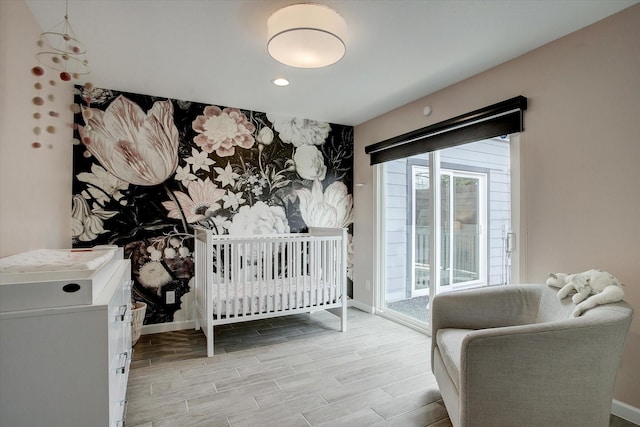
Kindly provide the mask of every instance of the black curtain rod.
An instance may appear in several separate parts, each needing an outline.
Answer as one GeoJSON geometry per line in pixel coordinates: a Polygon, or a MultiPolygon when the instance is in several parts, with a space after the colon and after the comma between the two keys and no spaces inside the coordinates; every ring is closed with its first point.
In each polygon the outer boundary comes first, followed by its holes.
{"type": "MultiPolygon", "coordinates": [[[[527,98],[523,96],[518,96],[513,98],[443,121],[429,126],[406,133],[365,147],[365,153],[370,154],[381,151],[416,140],[428,138],[429,136],[444,132],[485,120],[516,110],[523,111],[527,109],[527,98]]],[[[523,123],[520,127],[523,128],[523,123]]]]}

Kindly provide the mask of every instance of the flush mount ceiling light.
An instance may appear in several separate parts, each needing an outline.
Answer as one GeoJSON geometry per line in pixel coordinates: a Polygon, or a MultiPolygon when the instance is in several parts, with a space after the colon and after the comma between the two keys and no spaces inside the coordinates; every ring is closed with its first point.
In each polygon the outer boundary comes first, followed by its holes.
{"type": "Polygon", "coordinates": [[[268,33],[268,52],[276,60],[286,65],[299,68],[320,68],[336,63],[344,56],[346,49],[344,41],[346,34],[346,24],[344,20],[336,11],[323,5],[315,4],[294,4],[281,9],[270,16],[267,23],[268,33]]]}

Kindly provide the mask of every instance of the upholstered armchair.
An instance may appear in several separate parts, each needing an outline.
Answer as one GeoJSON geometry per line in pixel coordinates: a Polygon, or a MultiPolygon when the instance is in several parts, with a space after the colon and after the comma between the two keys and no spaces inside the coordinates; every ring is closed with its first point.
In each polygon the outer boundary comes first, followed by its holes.
{"type": "Polygon", "coordinates": [[[436,295],[432,303],[432,368],[452,423],[456,427],[542,426],[608,426],[616,375],[633,312],[630,306],[624,302],[601,305],[587,311],[580,317],[571,316],[575,307],[570,298],[557,299],[557,289],[542,285],[505,285],[436,295]]]}

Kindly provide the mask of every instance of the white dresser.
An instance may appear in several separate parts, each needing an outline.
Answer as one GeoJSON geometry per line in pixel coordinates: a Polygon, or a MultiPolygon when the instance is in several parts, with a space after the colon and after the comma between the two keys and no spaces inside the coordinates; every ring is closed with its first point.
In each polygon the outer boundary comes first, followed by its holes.
{"type": "MultiPolygon", "coordinates": [[[[117,248],[110,259],[103,258],[99,265],[88,263],[57,271],[49,266],[16,272],[8,268],[0,272],[0,427],[34,426],[95,427],[112,427],[124,425],[127,382],[131,357],[131,273],[130,260],[122,260],[122,248],[117,248]]],[[[107,253],[95,250],[98,255],[107,253]]]]}

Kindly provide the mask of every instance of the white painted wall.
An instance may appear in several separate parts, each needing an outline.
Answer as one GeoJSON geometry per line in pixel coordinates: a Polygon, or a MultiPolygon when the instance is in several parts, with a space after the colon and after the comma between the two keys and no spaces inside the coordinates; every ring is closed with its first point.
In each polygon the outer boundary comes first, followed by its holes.
{"type": "Polygon", "coordinates": [[[71,148],[72,131],[68,124],[73,122],[70,107],[73,101],[71,84],[61,82],[55,72],[48,70],[41,80],[44,88],[38,92],[33,85],[38,80],[30,71],[37,63],[35,56],[38,48],[36,43],[42,30],[33,17],[25,2],[21,0],[1,0],[0,5],[0,221],[0,257],[38,248],[58,248],[71,246],[71,201],[72,163],[71,148]],[[56,100],[46,103],[48,108],[40,110],[46,117],[50,109],[59,112],[61,116],[53,120],[40,120],[39,124],[50,123],[56,126],[56,133],[42,138],[43,147],[38,149],[30,147],[35,138],[32,129],[39,123],[31,116],[37,109],[30,100],[39,93],[45,96],[52,94],[56,100]],[[55,80],[55,86],[49,85],[48,80],[55,80]]]}
{"type": "MultiPolygon", "coordinates": [[[[640,5],[635,5],[617,14],[487,71],[355,127],[354,182],[365,184],[355,191],[354,266],[354,296],[360,306],[372,306],[374,294],[366,290],[365,282],[374,278],[374,199],[373,170],[364,151],[365,146],[519,95],[527,97],[530,105],[525,115],[525,130],[521,137],[521,218],[520,243],[525,243],[520,253],[527,266],[520,273],[520,281],[543,282],[550,271],[578,271],[598,267],[613,272],[625,283],[626,299],[640,314],[640,119],[640,5]],[[426,118],[422,112],[426,105],[432,106],[432,114],[426,118]]],[[[615,389],[615,399],[640,409],[640,315],[636,315],[631,327],[615,389]]]]}

